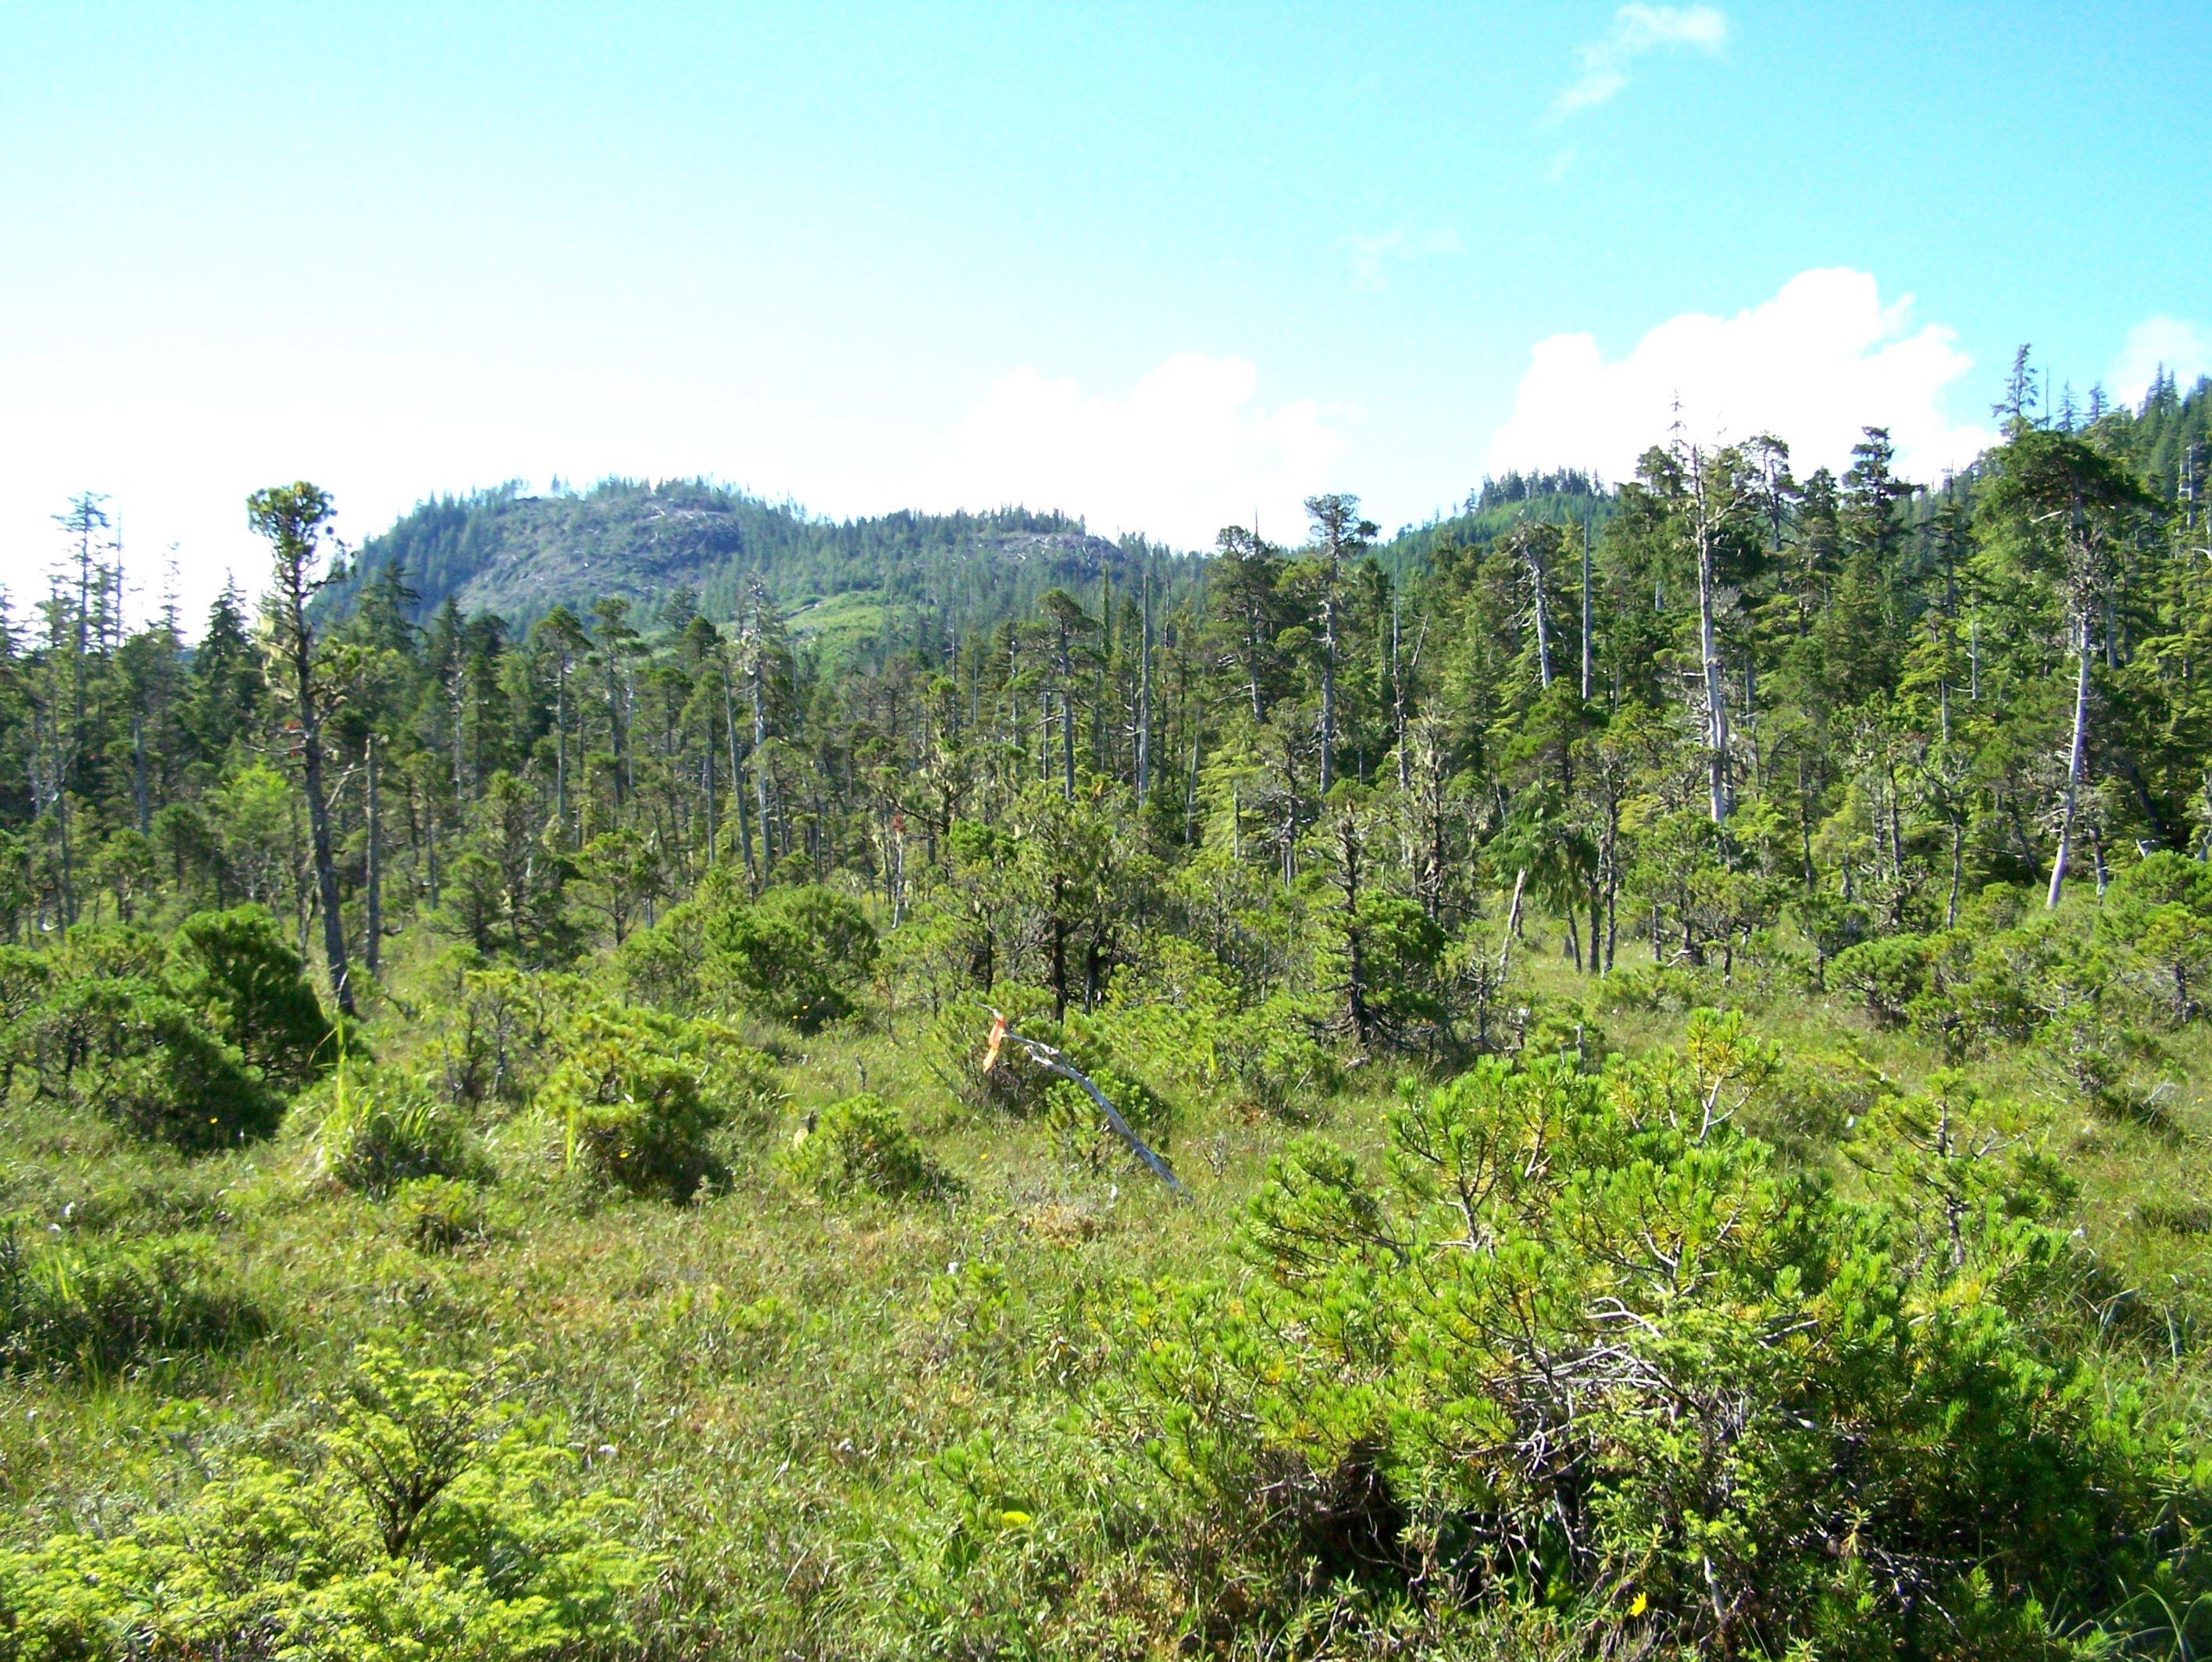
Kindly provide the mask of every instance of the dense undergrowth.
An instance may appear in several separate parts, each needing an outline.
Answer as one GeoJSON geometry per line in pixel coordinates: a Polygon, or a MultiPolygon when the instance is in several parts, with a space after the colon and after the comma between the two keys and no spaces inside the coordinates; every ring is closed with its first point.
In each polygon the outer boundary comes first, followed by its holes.
{"type": "Polygon", "coordinates": [[[2197,1526],[2206,1500],[2203,1044],[2191,994],[2206,900],[2188,863],[2150,860],[2047,919],[1991,891],[1959,932],[1886,939],[1819,967],[1778,948],[1753,965],[1573,974],[1532,916],[1498,996],[1510,1041],[1483,1059],[1344,1057],[1281,1004],[1243,1007],[1170,942],[1087,1016],[1016,986],[939,998],[838,895],[702,895],[586,974],[532,974],[425,949],[351,1028],[325,1022],[288,947],[246,913],[197,919],[167,942],[98,930],[7,965],[15,980],[0,1266],[0,1656],[307,1656],[1897,1654],[2192,1653],[2210,1632],[2197,1526]],[[1087,1067],[1194,1190],[1186,1205],[1145,1174],[1066,1082],[982,1056],[994,1008],[1087,1067]],[[134,1065],[127,1034],[186,1010],[244,1104],[203,1135],[204,1071],[163,1070],[118,1113],[85,1076],[134,1065]],[[726,968],[772,950],[800,961],[803,1005],[726,968]]]}

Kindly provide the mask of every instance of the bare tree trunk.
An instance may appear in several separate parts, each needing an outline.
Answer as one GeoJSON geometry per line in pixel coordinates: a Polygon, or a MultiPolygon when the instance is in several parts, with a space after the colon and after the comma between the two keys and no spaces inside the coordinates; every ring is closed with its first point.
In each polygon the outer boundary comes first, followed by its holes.
{"type": "Polygon", "coordinates": [[[1184,820],[1184,841],[1187,846],[1194,840],[1194,818],[1200,775],[1200,754],[1199,736],[1194,722],[1191,748],[1191,758],[1186,797],[1184,820]]]}
{"type": "Polygon", "coordinates": [[[1527,872],[1524,867],[1517,871],[1507,921],[1501,943],[1498,963],[1498,979],[1503,983],[1509,967],[1511,944],[1519,930],[1523,893],[1527,872]]]}
{"type": "Polygon", "coordinates": [[[1591,541],[1589,522],[1583,522],[1581,576],[1581,665],[1580,694],[1586,705],[1592,696],[1593,656],[1592,634],[1591,541]]]}
{"type": "Polygon", "coordinates": [[[364,962],[372,981],[379,976],[380,963],[380,940],[382,930],[381,879],[382,849],[380,838],[378,744],[374,732],[365,738],[367,840],[364,962]]]}
{"type": "Polygon", "coordinates": [[[1407,728],[1406,701],[1400,652],[1401,643],[1400,601],[1394,585],[1391,617],[1390,664],[1394,733],[1399,787],[1401,797],[1408,792],[1410,786],[1408,761],[1406,752],[1407,728]]]}
{"type": "Polygon", "coordinates": [[[720,665],[724,695],[726,731],[735,820],[735,834],[741,850],[749,883],[757,892],[758,882],[750,831],[747,822],[744,777],[741,769],[735,716],[733,690],[728,664],[725,657],[720,665]]]}
{"type": "MultiPolygon", "coordinates": [[[[302,761],[319,902],[323,916],[324,946],[335,998],[341,1012],[350,1018],[357,1014],[350,983],[347,952],[333,854],[328,804],[323,776],[323,759],[319,722],[302,721],[302,761]]],[[[313,696],[303,671],[302,694],[313,696]]]]}
{"type": "MultiPolygon", "coordinates": [[[[757,652],[750,676],[756,802],[761,829],[764,869],[774,865],[769,849],[769,809],[766,769],[761,765],[760,752],[766,738],[765,713],[760,668],[757,652]]],[[[787,825],[785,853],[788,854],[788,828],[787,825]]]]}
{"type": "Polygon", "coordinates": [[[1963,874],[1963,849],[1964,823],[1954,811],[1952,821],[1951,877],[1947,912],[1947,929],[1955,928],[1957,925],[1963,874]]]}
{"type": "Polygon", "coordinates": [[[2068,773],[2063,798],[2057,848],[2046,898],[2046,908],[2054,908],[2059,901],[2070,858],[2072,830],[2076,810],[2078,791],[2084,770],[2091,672],[2091,629],[2087,607],[2080,610],[2077,659],[2077,684],[2068,773]]]}
{"type": "Polygon", "coordinates": [[[55,798],[57,828],[59,844],[59,875],[62,920],[65,928],[73,926],[77,919],[71,849],[67,773],[58,772],[55,798]]]}
{"type": "Polygon", "coordinates": [[[434,800],[426,785],[424,795],[423,842],[426,862],[427,899],[434,910],[440,906],[440,873],[434,800]]]}
{"type": "Polygon", "coordinates": [[[1355,813],[1348,803],[1341,811],[1338,827],[1339,852],[1343,893],[1342,916],[1346,952],[1346,1019],[1363,1052],[1372,1046],[1374,1019],[1366,996],[1364,931],[1358,916],[1362,852],[1355,813]]]}
{"type": "Polygon", "coordinates": [[[564,660],[556,675],[556,818],[562,844],[567,845],[568,835],[566,694],[568,670],[564,660]]]}
{"type": "Polygon", "coordinates": [[[1548,691],[1553,677],[1549,641],[1547,573],[1532,535],[1522,543],[1522,555],[1528,573],[1533,596],[1533,618],[1538,652],[1540,688],[1548,691]]]}
{"type": "Polygon", "coordinates": [[[1710,772],[1711,816],[1716,825],[1724,823],[1731,809],[1728,769],[1729,739],[1726,683],[1717,642],[1716,616],[1717,576],[1715,567],[1714,535],[1702,472],[1692,452],[1693,492],[1701,657],[1708,707],[1707,721],[1710,772]]]}
{"type": "Polygon", "coordinates": [[[706,732],[702,747],[702,765],[707,867],[712,870],[716,861],[716,799],[718,783],[715,775],[715,755],[709,713],[705,718],[706,732]]]}
{"type": "Polygon", "coordinates": [[[1141,810],[1146,799],[1149,784],[1150,742],[1152,722],[1152,642],[1149,571],[1148,566],[1140,579],[1140,641],[1137,731],[1134,737],[1134,771],[1137,806],[1141,810]]]}
{"type": "Polygon", "coordinates": [[[133,752],[133,786],[137,828],[143,836],[150,830],[149,796],[143,712],[134,707],[131,718],[131,729],[133,752]]]}
{"type": "Polygon", "coordinates": [[[1074,748],[1072,690],[1065,686],[1060,692],[1063,784],[1064,798],[1073,801],[1075,793],[1074,773],[1074,748]]]}
{"type": "Polygon", "coordinates": [[[1334,573],[1332,567],[1328,588],[1323,597],[1323,668],[1322,689],[1321,742],[1318,796],[1326,799],[1333,782],[1335,735],[1335,675],[1337,648],[1335,625],[1336,603],[1334,590],[1334,573]]]}

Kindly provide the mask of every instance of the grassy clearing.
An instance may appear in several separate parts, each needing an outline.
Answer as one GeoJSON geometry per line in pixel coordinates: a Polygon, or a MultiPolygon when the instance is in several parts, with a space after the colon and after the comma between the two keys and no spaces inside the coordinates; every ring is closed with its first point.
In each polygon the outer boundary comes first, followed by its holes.
{"type": "MultiPolygon", "coordinates": [[[[212,1471],[243,1457],[307,1462],[362,1343],[389,1338],[415,1361],[471,1370],[520,1356],[532,1411],[550,1416],[585,1480],[634,1503],[625,1531],[656,1566],[637,1605],[641,1654],[853,1656],[957,1650],[1137,1657],[1200,1647],[1237,1654],[1238,1624],[1195,1605],[1180,1544],[1149,1539],[1140,1432],[1093,1388],[1109,1368],[1127,1288],[1240,1272],[1231,1235],[1272,1159],[1302,1127],[1207,1101],[1182,1101],[1169,1150],[1196,1198],[1181,1205],[1118,1149],[1060,1122],[986,1115],[959,1105],[922,1064],[920,1022],[873,1010],[811,1036],[756,1023],[746,1034],[776,1057],[783,1111],[717,1184],[682,1205],[582,1185],[565,1169],[560,1129],[517,1110],[479,1116],[483,1183],[453,1183],[463,1197],[399,1184],[378,1200],[339,1186],[312,1101],[270,1143],[194,1159],[129,1138],[92,1112],[18,1100],[5,1109],[0,1200],[19,1238],[93,1257],[189,1240],[197,1277],[221,1295],[173,1332],[143,1313],[90,1369],[26,1357],[0,1380],[0,1486],[13,1541],[115,1528],[143,1509],[175,1506],[212,1471]],[[834,1105],[864,1091],[878,1098],[957,1183],[942,1195],[824,1194],[792,1177],[787,1149],[834,1105]],[[1006,1626],[977,1599],[1036,1599],[1036,1621],[1006,1626]],[[998,1532],[985,1575],[963,1557],[977,1530],[998,1532]],[[424,1229],[431,1204],[460,1208],[459,1226],[424,1229]]],[[[2068,1216],[2111,1271],[2114,1321],[2139,1304],[2193,1378],[2206,1321],[2212,1190],[2202,1032],[2189,1032],[2155,1123],[2086,1113],[2021,1058],[1977,1065],[1977,1085],[2021,1107],[2017,1135],[2044,1146],[2077,1186],[2068,1216]]],[[[1911,1088],[1941,1064],[1908,1035],[1876,1029],[1838,997],[1759,1000],[1759,1027],[1793,1059],[1841,1080],[1856,1067],[1911,1088]]],[[[1533,933],[1521,970],[1531,997],[1554,1010],[1586,1003],[1590,1041],[1638,1053],[1679,1038],[1680,1012],[1614,1004],[1533,933]]],[[[1402,1070],[1376,1065],[1312,1111],[1313,1129],[1370,1154],[1402,1070]]],[[[393,1063],[422,1040],[395,1009],[435,998],[432,972],[415,965],[365,1034],[393,1063]]],[[[1863,1180],[1848,1162],[1816,1150],[1846,1188],[1863,1180]]],[[[76,1318],[98,1342],[104,1314],[95,1301],[76,1318]]]]}

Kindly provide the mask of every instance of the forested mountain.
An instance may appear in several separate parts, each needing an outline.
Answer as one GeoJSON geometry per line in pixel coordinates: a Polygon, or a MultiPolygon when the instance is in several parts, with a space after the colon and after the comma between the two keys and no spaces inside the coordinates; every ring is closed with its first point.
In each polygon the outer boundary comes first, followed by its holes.
{"type": "Polygon", "coordinates": [[[1560,524],[1593,531],[1610,514],[1619,498],[1601,480],[1575,469],[1543,473],[1510,473],[1486,480],[1469,495],[1457,513],[1403,529],[1376,551],[1377,562],[1398,579],[1426,569],[1440,548],[1487,543],[1517,525],[1531,521],[1560,524]]]}
{"type": "Polygon", "coordinates": [[[1203,561],[1024,514],[824,523],[695,485],[427,506],[327,584],[331,502],[306,482],[256,494],[273,577],[259,608],[227,594],[191,646],[177,617],[131,624],[98,499],[73,505],[67,566],[0,661],[0,1656],[2095,1656],[2199,1653],[2212,1639],[2212,384],[2160,382],[2136,409],[2036,409],[2023,360],[1993,450],[1954,479],[1908,480],[1876,428],[1841,472],[1797,469],[1784,444],[1659,442],[1617,488],[1571,474],[1490,481],[1460,515],[1385,542],[1351,495],[1315,496],[1300,547],[1227,527],[1203,561]]]}
{"type": "Polygon", "coordinates": [[[1015,510],[936,515],[902,513],[866,520],[829,521],[703,482],[607,481],[582,494],[524,496],[516,487],[424,503],[361,549],[349,573],[318,599],[322,615],[343,614],[368,585],[396,568],[410,621],[422,622],[450,601],[462,616],[494,615],[522,629],[559,604],[582,612],[603,597],[626,598],[647,621],[670,606],[722,620],[736,615],[753,584],[791,615],[838,601],[834,615],[849,620],[862,600],[873,606],[878,627],[911,630],[924,618],[942,630],[972,630],[1030,606],[1044,590],[1127,580],[1146,561],[1164,571],[1183,568],[1137,538],[1111,543],[1063,515],[1015,510]]]}

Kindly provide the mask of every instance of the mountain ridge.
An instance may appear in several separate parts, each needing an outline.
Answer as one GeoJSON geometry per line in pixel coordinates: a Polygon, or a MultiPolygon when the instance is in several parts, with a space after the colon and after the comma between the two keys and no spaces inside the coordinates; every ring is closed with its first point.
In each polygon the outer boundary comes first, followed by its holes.
{"type": "Polygon", "coordinates": [[[495,614],[522,628],[562,604],[582,612],[602,597],[619,597],[651,613],[685,593],[709,617],[732,616],[755,579],[781,609],[799,611],[840,595],[867,594],[893,606],[919,607],[986,622],[1048,588],[1133,579],[1139,566],[1189,559],[1136,537],[1109,541],[1065,513],[1017,508],[934,514],[909,511],[836,521],[700,480],[645,482],[612,479],[583,492],[526,495],[515,486],[423,502],[362,546],[346,574],[331,587],[324,604],[336,611],[348,608],[372,577],[397,563],[419,622],[451,603],[465,615],[495,614]]]}

